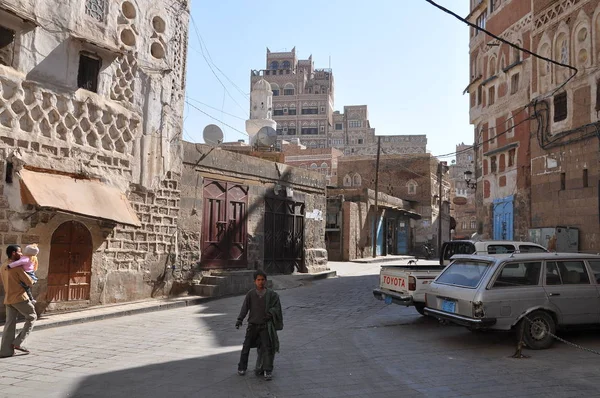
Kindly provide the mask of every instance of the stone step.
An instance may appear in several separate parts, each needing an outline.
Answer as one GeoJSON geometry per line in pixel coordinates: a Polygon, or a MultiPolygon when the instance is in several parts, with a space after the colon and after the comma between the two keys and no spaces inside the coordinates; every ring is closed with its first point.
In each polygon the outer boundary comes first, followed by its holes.
{"type": "Polygon", "coordinates": [[[194,284],[191,289],[193,294],[206,297],[218,297],[219,287],[218,285],[202,284],[194,284]]]}
{"type": "Polygon", "coordinates": [[[213,285],[219,285],[227,283],[227,277],[223,276],[210,275],[208,276],[203,276],[200,282],[200,284],[213,285]]]}

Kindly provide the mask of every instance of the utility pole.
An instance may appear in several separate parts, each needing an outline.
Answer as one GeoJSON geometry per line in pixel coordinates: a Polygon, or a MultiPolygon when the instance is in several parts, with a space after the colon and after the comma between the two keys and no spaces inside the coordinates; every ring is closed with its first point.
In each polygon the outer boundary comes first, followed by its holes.
{"type": "Polygon", "coordinates": [[[439,256],[442,244],[442,219],[443,213],[442,209],[443,197],[442,198],[443,192],[443,178],[444,166],[445,168],[444,162],[439,161],[438,166],[438,173],[439,195],[439,201],[438,224],[437,248],[437,250],[439,256]]]}
{"type": "Polygon", "coordinates": [[[375,186],[375,199],[374,212],[373,235],[373,250],[372,255],[374,259],[376,257],[377,249],[377,233],[379,217],[378,214],[378,195],[379,191],[378,187],[379,165],[380,161],[381,141],[381,136],[378,136],[377,149],[376,165],[375,186]]]}

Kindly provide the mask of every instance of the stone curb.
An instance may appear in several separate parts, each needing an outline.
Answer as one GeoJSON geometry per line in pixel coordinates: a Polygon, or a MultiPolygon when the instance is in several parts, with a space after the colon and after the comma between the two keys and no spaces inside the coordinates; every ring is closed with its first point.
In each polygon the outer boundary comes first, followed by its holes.
{"type": "Polygon", "coordinates": [[[388,262],[400,261],[407,260],[411,260],[416,258],[413,256],[391,257],[386,256],[384,257],[369,258],[363,259],[359,259],[350,261],[354,263],[367,264],[375,263],[388,262]]]}
{"type": "MultiPolygon", "coordinates": [[[[227,295],[212,297],[197,297],[186,299],[181,299],[171,302],[162,302],[147,307],[139,308],[125,309],[121,310],[117,309],[113,312],[106,313],[86,316],[54,321],[43,317],[38,320],[47,322],[36,324],[33,330],[39,330],[84,323],[144,313],[154,312],[202,304],[211,301],[228,297],[236,296],[241,294],[234,295],[227,295]]],[[[318,280],[332,278],[337,276],[337,271],[326,271],[320,273],[304,275],[300,274],[298,279],[305,280],[318,280]]],[[[72,314],[80,314],[87,311],[84,309],[76,312],[72,312],[72,314]]],[[[100,309],[104,308],[100,306],[88,310],[100,309]]],[[[69,313],[60,313],[59,315],[65,315],[69,313]]],[[[19,324],[23,323],[22,319],[19,324]]],[[[4,325],[3,321],[0,326],[4,325]]],[[[104,309],[109,309],[105,306],[104,309]]],[[[50,319],[53,316],[49,315],[50,319]]]]}

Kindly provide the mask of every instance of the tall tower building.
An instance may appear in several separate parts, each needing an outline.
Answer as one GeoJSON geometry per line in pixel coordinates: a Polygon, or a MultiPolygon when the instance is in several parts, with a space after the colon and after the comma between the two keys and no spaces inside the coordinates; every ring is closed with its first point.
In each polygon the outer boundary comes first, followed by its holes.
{"type": "Polygon", "coordinates": [[[265,79],[260,79],[253,85],[250,98],[251,105],[250,114],[250,118],[246,122],[246,131],[250,138],[250,144],[254,144],[254,140],[259,130],[264,127],[269,127],[276,129],[277,124],[272,118],[272,103],[273,93],[270,85],[265,79]]]}

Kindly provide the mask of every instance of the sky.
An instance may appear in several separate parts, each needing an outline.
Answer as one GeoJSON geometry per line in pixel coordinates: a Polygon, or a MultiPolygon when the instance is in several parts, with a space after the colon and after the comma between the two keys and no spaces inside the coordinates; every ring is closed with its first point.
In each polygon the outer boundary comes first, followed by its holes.
{"type": "MultiPolygon", "coordinates": [[[[473,130],[469,123],[468,95],[461,94],[469,82],[469,31],[465,24],[435,8],[424,0],[306,0],[300,1],[229,0],[213,1],[192,0],[188,53],[184,140],[202,143],[202,131],[207,124],[216,124],[223,129],[226,141],[249,140],[244,133],[249,110],[250,72],[254,69],[266,69],[266,47],[273,51],[289,51],[295,46],[298,58],[305,59],[312,54],[315,68],[332,67],[335,81],[335,110],[342,111],[344,105],[368,105],[370,123],[378,135],[427,134],[427,148],[434,156],[454,152],[456,144],[473,142],[473,130]]],[[[469,0],[438,0],[440,4],[463,16],[468,14],[469,0]]]]}

